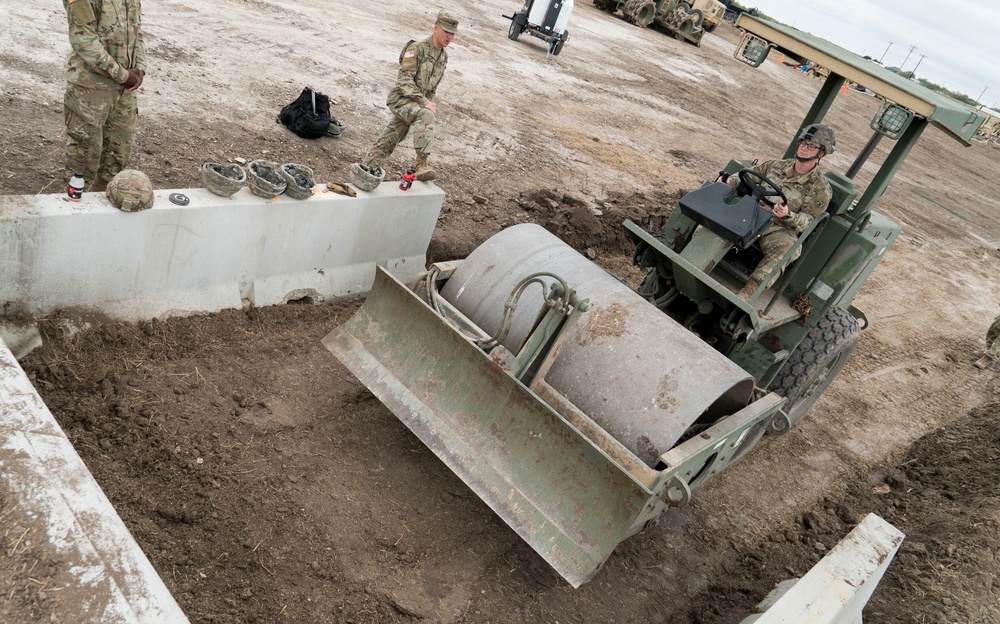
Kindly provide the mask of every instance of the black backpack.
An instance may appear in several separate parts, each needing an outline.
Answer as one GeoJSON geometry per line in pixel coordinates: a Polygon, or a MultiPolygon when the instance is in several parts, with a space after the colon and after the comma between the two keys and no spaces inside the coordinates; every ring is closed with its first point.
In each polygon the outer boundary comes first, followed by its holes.
{"type": "Polygon", "coordinates": [[[329,101],[329,97],[306,87],[295,101],[283,107],[277,118],[277,122],[282,124],[298,136],[308,139],[315,139],[325,135],[331,120],[329,101]]]}

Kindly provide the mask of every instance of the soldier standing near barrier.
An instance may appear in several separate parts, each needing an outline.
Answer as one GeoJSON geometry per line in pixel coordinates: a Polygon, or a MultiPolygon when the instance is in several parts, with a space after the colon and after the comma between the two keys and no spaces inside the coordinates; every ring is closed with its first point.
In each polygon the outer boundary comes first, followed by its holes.
{"type": "MultiPolygon", "coordinates": [[[[832,197],[832,191],[819,167],[820,160],[835,149],[835,138],[832,129],[822,124],[810,124],[800,133],[795,159],[773,160],[756,165],[753,169],[779,186],[788,202],[776,204],[772,210],[772,225],[758,241],[765,256],[749,278],[745,286],[737,295],[747,300],[796,242],[799,235],[809,227],[813,220],[825,211],[832,197]]],[[[735,187],[738,183],[738,177],[731,176],[728,183],[735,187]]],[[[775,281],[775,275],[766,286],[775,281]]]]}
{"type": "Polygon", "coordinates": [[[409,41],[401,52],[399,60],[400,66],[395,84],[388,94],[387,104],[393,116],[379,138],[360,163],[351,166],[351,181],[364,190],[373,190],[383,178],[382,164],[393,152],[398,143],[404,139],[412,126],[414,147],[416,152],[416,180],[427,181],[434,179],[436,175],[427,162],[432,150],[436,109],[434,95],[447,67],[448,56],[445,49],[452,41],[458,28],[458,21],[452,14],[442,11],[437,16],[432,36],[420,42],[409,41]]]}
{"type": "Polygon", "coordinates": [[[67,141],[64,178],[68,181],[75,171],[82,172],[88,190],[104,190],[111,179],[123,169],[131,153],[137,114],[137,100],[135,91],[143,82],[146,64],[144,45],[141,34],[141,0],[62,0],[67,12],[71,50],[66,67],[66,85],[64,107],[67,141]]]}

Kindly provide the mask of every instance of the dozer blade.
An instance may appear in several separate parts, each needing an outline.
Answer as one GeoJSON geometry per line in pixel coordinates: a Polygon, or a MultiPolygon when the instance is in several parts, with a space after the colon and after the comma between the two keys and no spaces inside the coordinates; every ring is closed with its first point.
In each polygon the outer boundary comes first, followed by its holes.
{"type": "Polygon", "coordinates": [[[372,290],[363,306],[349,321],[326,336],[322,343],[516,532],[575,588],[592,578],[620,541],[638,530],[650,507],[662,502],[519,381],[510,376],[391,275],[379,267],[372,290]]]}

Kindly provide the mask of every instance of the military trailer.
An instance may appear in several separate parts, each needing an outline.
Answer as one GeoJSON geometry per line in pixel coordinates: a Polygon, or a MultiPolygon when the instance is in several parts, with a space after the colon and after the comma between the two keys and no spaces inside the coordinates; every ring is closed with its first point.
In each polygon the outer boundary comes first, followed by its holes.
{"type": "Polygon", "coordinates": [[[565,43],[569,37],[569,31],[567,27],[574,4],[573,0],[527,0],[519,11],[510,16],[501,15],[511,21],[508,31],[508,38],[515,42],[523,32],[527,32],[532,36],[540,39],[546,43],[547,49],[547,57],[559,55],[565,43]]]}
{"type": "Polygon", "coordinates": [[[662,228],[649,229],[627,220],[624,225],[635,244],[634,259],[647,273],[634,291],[539,226],[522,223],[499,232],[461,261],[436,263],[408,285],[379,268],[371,293],[356,315],[325,337],[324,344],[402,421],[574,588],[592,578],[622,540],[641,531],[667,509],[686,505],[700,487],[751,451],[766,434],[781,435],[797,423],[846,365],[868,320],[853,301],[900,232],[900,225],[873,209],[924,130],[933,126],[967,147],[985,117],[830,43],[798,30],[744,14],[737,22],[745,31],[736,59],[756,68],[776,45],[831,70],[792,136],[784,157],[793,157],[802,128],[822,122],[846,79],[865,86],[885,99],[870,122],[871,136],[846,170],[826,173],[834,194],[828,210],[813,222],[771,274],[781,276],[768,288],[768,279],[746,300],[738,296],[761,253],[753,245],[771,221],[761,201],[783,192],[737,156],[725,168],[743,181],[737,190],[713,179],[685,195],[662,228]],[[876,146],[887,138],[895,143],[880,164],[869,161],[876,146]],[[854,179],[865,166],[874,169],[868,186],[861,189],[854,179]]]}
{"type": "Polygon", "coordinates": [[[681,0],[593,0],[595,6],[610,13],[620,11],[627,20],[640,27],[646,27],[654,24],[662,28],[679,40],[685,40],[700,46],[704,32],[710,32],[721,22],[725,12],[725,6],[715,0],[695,0],[694,4],[681,0]]]}
{"type": "Polygon", "coordinates": [[[696,23],[695,26],[700,26],[708,33],[712,33],[725,19],[726,8],[725,4],[716,0],[695,0],[692,4],[692,13],[701,12],[703,18],[700,24],[696,23]]]}

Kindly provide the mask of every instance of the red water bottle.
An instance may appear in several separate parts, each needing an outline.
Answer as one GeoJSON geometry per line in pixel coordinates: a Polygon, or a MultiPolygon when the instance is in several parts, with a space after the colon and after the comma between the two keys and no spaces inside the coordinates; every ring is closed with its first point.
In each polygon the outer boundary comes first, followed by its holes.
{"type": "Polygon", "coordinates": [[[415,178],[415,168],[410,168],[402,177],[399,187],[401,190],[405,191],[410,189],[415,178]]]}

